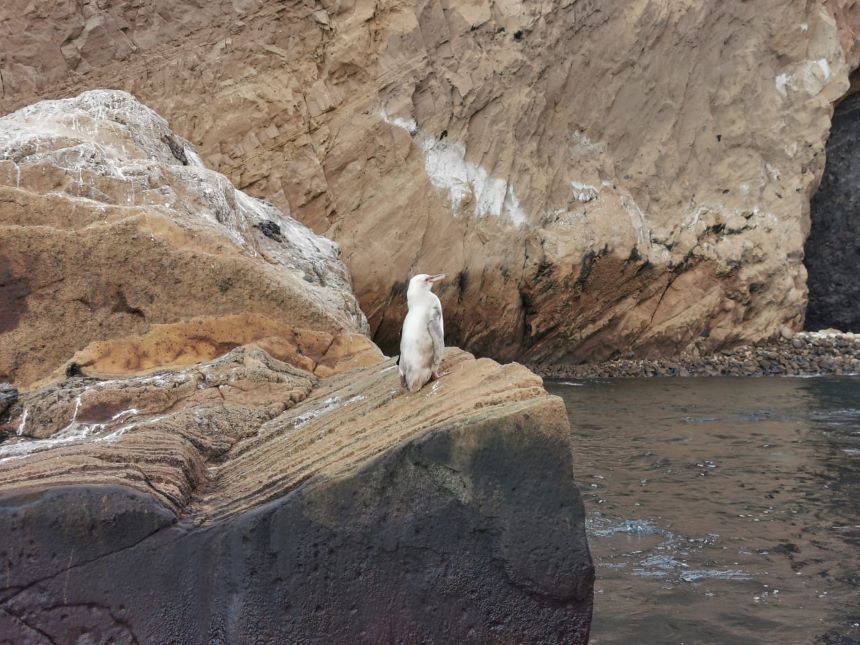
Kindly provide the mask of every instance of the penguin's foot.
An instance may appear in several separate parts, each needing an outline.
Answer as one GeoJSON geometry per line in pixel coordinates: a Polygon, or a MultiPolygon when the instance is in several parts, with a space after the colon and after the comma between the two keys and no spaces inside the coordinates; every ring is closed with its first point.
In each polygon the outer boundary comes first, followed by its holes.
{"type": "Polygon", "coordinates": [[[450,370],[446,370],[441,372],[437,371],[434,371],[432,375],[434,380],[439,379],[451,373],[450,370]]]}

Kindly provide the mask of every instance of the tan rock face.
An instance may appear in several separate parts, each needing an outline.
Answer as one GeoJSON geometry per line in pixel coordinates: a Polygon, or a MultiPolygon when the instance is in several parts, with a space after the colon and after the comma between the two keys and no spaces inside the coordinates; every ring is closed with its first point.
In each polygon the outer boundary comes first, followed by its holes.
{"type": "Polygon", "coordinates": [[[171,133],[165,121],[124,92],[88,92],[74,99],[36,104],[0,119],[0,378],[25,386],[62,367],[81,349],[77,363],[110,373],[129,373],[211,359],[238,345],[271,337],[301,349],[293,331],[312,328],[320,336],[305,368],[313,370],[337,334],[367,332],[367,323],[351,291],[350,277],[334,243],[316,235],[269,204],[236,191],[225,177],[205,168],[191,146],[171,133]]]}
{"type": "MultiPolygon", "coordinates": [[[[136,375],[160,369],[184,367],[217,358],[237,346],[253,343],[275,358],[322,377],[330,376],[350,369],[372,365],[383,359],[382,353],[367,336],[355,333],[343,333],[335,336],[326,332],[304,329],[296,329],[258,314],[245,314],[200,318],[166,325],[152,325],[147,333],[139,336],[127,336],[92,343],[74,355],[70,361],[89,376],[101,378],[136,375]]],[[[54,372],[49,376],[48,381],[62,379],[65,369],[54,372]]]]}
{"type": "Polygon", "coordinates": [[[855,70],[860,62],[860,13],[860,6],[852,0],[825,0],[824,4],[828,10],[835,18],[839,31],[840,42],[846,55],[846,59],[850,67],[855,70]]]}
{"type": "MultiPolygon", "coordinates": [[[[821,174],[832,103],[848,89],[848,74],[856,63],[857,13],[854,3],[760,2],[559,1],[431,4],[358,2],[324,3],[324,8],[274,5],[258,0],[206,7],[188,1],[106,6],[12,1],[3,8],[3,108],[9,110],[44,95],[71,94],[88,87],[124,87],[166,116],[176,130],[199,146],[204,158],[241,187],[267,198],[314,229],[340,242],[377,342],[393,352],[404,310],[402,288],[411,273],[445,271],[456,277],[442,294],[449,340],[483,353],[541,361],[596,359],[627,353],[655,355],[677,351],[699,339],[706,348],[759,338],[802,325],[806,296],[803,244],[808,231],[808,202],[821,174]]],[[[19,281],[10,287],[17,292],[32,288],[19,281]]]]}

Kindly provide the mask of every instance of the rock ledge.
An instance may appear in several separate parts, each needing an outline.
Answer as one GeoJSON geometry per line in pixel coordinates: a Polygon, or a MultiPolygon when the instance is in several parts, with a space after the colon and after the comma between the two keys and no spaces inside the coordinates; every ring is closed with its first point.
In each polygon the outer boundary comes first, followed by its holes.
{"type": "Polygon", "coordinates": [[[6,414],[6,439],[0,447],[0,523],[10,528],[1,553],[9,565],[1,594],[0,633],[21,642],[71,642],[86,635],[119,642],[343,642],[588,641],[593,571],[584,531],[583,506],[573,481],[568,423],[562,402],[543,391],[541,380],[520,365],[502,365],[450,348],[445,367],[452,373],[413,395],[401,394],[393,359],[324,379],[276,360],[257,346],[240,347],[211,362],[145,376],[104,380],[76,377],[20,396],[6,414]]]}

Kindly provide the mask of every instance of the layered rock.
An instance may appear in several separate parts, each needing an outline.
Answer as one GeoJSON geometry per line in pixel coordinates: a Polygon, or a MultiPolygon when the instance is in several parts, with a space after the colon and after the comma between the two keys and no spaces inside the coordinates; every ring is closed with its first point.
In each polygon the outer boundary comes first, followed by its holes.
{"type": "Polygon", "coordinates": [[[270,347],[291,345],[321,358],[336,336],[365,333],[368,325],[352,293],[349,273],[339,258],[339,249],[269,204],[234,189],[226,177],[206,168],[190,144],[173,134],[164,120],[123,91],[92,91],[71,99],[41,102],[0,119],[0,379],[27,386],[74,361],[84,368],[113,355],[112,372],[120,374],[211,359],[238,345],[270,338],[270,347]],[[318,337],[297,343],[295,332],[311,329],[318,337]]]}
{"type": "Polygon", "coordinates": [[[231,642],[587,642],[593,573],[585,537],[582,504],[572,478],[567,419],[562,401],[545,393],[540,379],[518,365],[501,365],[450,348],[444,367],[451,373],[414,395],[401,395],[396,367],[392,359],[322,380],[251,346],[234,349],[215,361],[146,376],[105,380],[77,377],[20,396],[5,426],[15,436],[0,445],[0,523],[6,528],[0,551],[6,564],[0,595],[0,634],[14,642],[231,642]]]}
{"type": "Polygon", "coordinates": [[[396,365],[371,342],[337,246],[264,202],[237,191],[224,176],[205,168],[190,144],[172,133],[163,119],[123,91],[92,91],[71,99],[38,103],[0,119],[0,377],[0,402],[0,556],[7,565],[0,589],[0,639],[15,642],[335,642],[509,640],[587,642],[594,571],[585,539],[582,503],[573,480],[566,413],[560,400],[545,393],[540,378],[518,365],[504,366],[451,349],[445,367],[451,373],[414,396],[401,393],[396,365]]]}
{"type": "Polygon", "coordinates": [[[377,342],[395,352],[404,283],[411,273],[446,271],[454,278],[442,297],[450,340],[487,354],[548,362],[673,353],[702,336],[710,348],[771,336],[784,325],[800,328],[807,298],[802,246],[809,228],[808,203],[821,174],[832,102],[848,89],[848,72],[857,62],[858,11],[851,1],[659,2],[649,0],[435,3],[420,5],[409,1],[275,5],[257,0],[207,7],[195,2],[97,5],[11,1],[3,9],[2,109],[12,109],[39,96],[74,93],[88,87],[124,87],[169,117],[176,130],[200,146],[203,157],[241,187],[264,197],[341,245],[377,342]]]}

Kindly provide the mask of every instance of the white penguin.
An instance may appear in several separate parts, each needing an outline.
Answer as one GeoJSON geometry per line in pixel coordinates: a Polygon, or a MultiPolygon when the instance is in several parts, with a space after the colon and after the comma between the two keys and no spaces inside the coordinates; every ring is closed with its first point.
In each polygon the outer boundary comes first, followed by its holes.
{"type": "Polygon", "coordinates": [[[407,292],[408,312],[403,325],[400,348],[399,368],[402,386],[413,392],[417,391],[432,378],[438,378],[443,375],[438,372],[444,354],[444,330],[441,304],[438,297],[431,290],[434,283],[438,282],[445,278],[445,274],[430,275],[420,274],[411,278],[407,292]]]}

